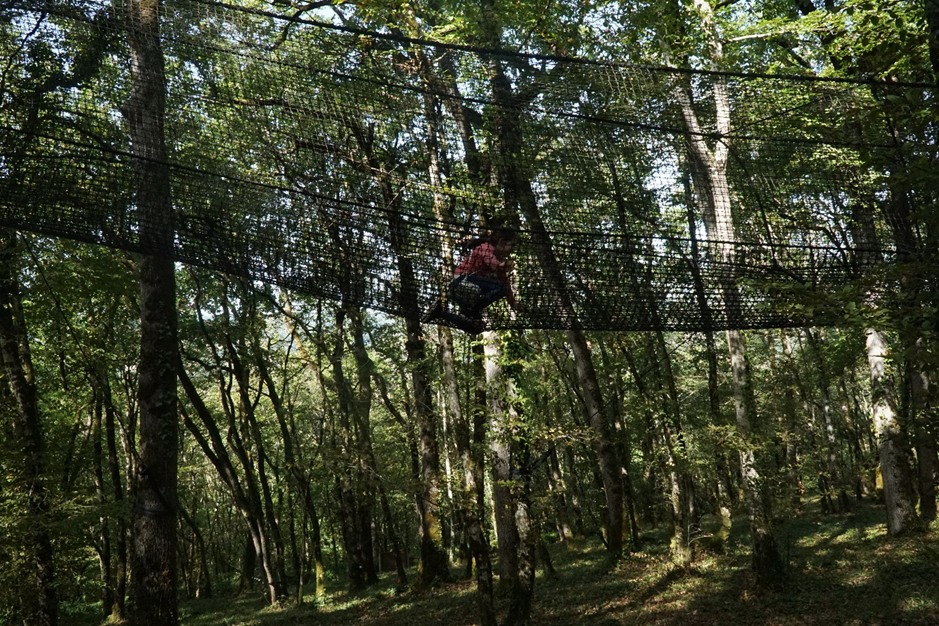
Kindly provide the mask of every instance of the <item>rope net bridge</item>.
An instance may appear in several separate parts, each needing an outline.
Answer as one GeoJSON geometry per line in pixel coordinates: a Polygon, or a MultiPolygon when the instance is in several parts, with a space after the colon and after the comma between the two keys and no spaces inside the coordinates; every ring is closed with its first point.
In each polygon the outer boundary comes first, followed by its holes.
{"type": "MultiPolygon", "coordinates": [[[[166,0],[161,23],[167,83],[166,129],[175,218],[172,250],[145,249],[133,191],[135,165],[124,119],[130,76],[122,13],[108,1],[72,3],[25,2],[20,9],[3,8],[9,21],[0,34],[6,79],[0,90],[0,224],[17,229],[152,254],[402,316],[418,316],[445,288],[465,239],[498,220],[518,228],[513,279],[522,309],[515,315],[499,302],[488,313],[493,328],[582,328],[606,330],[763,328],[839,323],[845,303],[889,293],[896,260],[890,228],[878,206],[889,201],[896,164],[933,162],[937,145],[926,139],[928,127],[894,135],[882,85],[836,80],[693,72],[500,52],[424,41],[323,22],[314,13],[282,18],[273,7],[249,9],[205,0],[166,0]],[[688,148],[693,140],[728,149],[724,198],[734,214],[734,229],[722,242],[707,225],[709,207],[688,148]],[[523,174],[544,228],[542,232],[504,193],[500,180],[509,167],[523,174]],[[517,96],[508,109],[494,101],[487,73],[492,58],[505,62],[517,96]],[[500,155],[494,121],[501,115],[515,119],[523,148],[507,161],[500,155]],[[713,90],[722,80],[730,97],[731,133],[718,135],[713,90]],[[700,128],[691,134],[678,92],[690,93],[700,128]],[[870,233],[860,238],[857,215],[872,215],[870,233]],[[557,272],[546,271],[545,252],[556,261],[557,272]]],[[[926,110],[935,94],[925,85],[890,87],[909,111],[926,110]]]]}

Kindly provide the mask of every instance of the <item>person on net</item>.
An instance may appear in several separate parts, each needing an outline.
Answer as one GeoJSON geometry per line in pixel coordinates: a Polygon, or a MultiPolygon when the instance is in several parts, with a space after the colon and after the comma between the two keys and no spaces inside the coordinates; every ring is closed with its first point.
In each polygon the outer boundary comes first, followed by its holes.
{"type": "MultiPolygon", "coordinates": [[[[516,231],[507,227],[500,227],[493,230],[489,235],[478,240],[468,255],[459,263],[454,272],[454,276],[447,289],[450,301],[454,302],[459,307],[459,316],[465,318],[474,329],[482,326],[481,316],[484,309],[499,300],[504,298],[513,310],[518,305],[508,277],[514,266],[511,257],[517,238],[516,231]]],[[[428,322],[441,318],[448,319],[444,300],[438,300],[425,316],[423,321],[428,322]]],[[[452,321],[462,322],[457,319],[452,321]]]]}

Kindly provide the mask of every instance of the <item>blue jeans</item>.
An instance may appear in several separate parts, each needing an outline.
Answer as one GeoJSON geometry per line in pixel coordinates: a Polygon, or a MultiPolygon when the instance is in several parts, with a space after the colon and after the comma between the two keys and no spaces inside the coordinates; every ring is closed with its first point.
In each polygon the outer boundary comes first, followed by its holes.
{"type": "Polygon", "coordinates": [[[452,280],[449,287],[450,299],[458,304],[463,314],[476,318],[480,317],[482,309],[506,296],[506,290],[502,283],[495,279],[476,275],[461,275],[452,280]]]}

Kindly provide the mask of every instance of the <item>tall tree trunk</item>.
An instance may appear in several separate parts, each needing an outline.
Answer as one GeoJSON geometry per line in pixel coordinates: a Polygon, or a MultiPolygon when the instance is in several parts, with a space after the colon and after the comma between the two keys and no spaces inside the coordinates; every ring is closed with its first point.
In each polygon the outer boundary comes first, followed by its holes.
{"type": "MultiPolygon", "coordinates": [[[[730,328],[726,334],[730,362],[737,429],[745,443],[739,452],[745,499],[748,507],[753,549],[753,567],[760,585],[772,584],[782,575],[783,565],[775,538],[770,509],[770,496],[759,474],[753,435],[753,420],[758,418],[743,333],[732,328],[741,309],[739,288],[734,275],[728,271],[722,273],[721,290],[730,328]]],[[[726,172],[731,133],[730,104],[726,78],[717,74],[713,78],[712,102],[715,115],[715,132],[720,139],[711,149],[708,144],[694,107],[690,86],[679,86],[674,90],[687,128],[692,177],[699,204],[702,208],[709,240],[715,248],[716,257],[727,269],[735,266],[735,245],[736,235],[733,219],[730,190],[726,172]]],[[[723,56],[722,46],[711,6],[707,0],[694,0],[693,5],[708,43],[707,65],[709,69],[720,70],[723,56]]]]}
{"type": "MultiPolygon", "coordinates": [[[[386,532],[394,553],[396,573],[396,586],[400,591],[406,588],[408,579],[405,567],[405,557],[403,548],[396,529],[385,486],[380,478],[381,474],[372,443],[370,415],[373,390],[371,382],[373,377],[374,365],[367,351],[361,310],[357,308],[350,308],[349,312],[357,377],[355,411],[353,415],[357,425],[360,461],[364,464],[362,470],[373,493],[377,493],[385,524],[386,532]]],[[[374,564],[369,579],[370,583],[378,582],[374,564]]],[[[367,518],[371,519],[370,511],[367,518]]]]}
{"type": "Polygon", "coordinates": [[[493,626],[497,623],[494,604],[494,585],[489,541],[485,526],[485,480],[484,476],[485,460],[485,442],[487,430],[487,389],[485,369],[485,350],[481,343],[475,342],[473,346],[472,372],[475,383],[471,409],[471,421],[464,416],[459,420],[456,439],[464,475],[464,488],[462,500],[463,515],[469,547],[475,564],[477,605],[479,612],[481,626],[493,626]]]}
{"type": "Polygon", "coordinates": [[[825,459],[828,480],[835,494],[835,498],[832,503],[834,512],[846,512],[850,507],[842,471],[837,454],[837,443],[832,406],[830,377],[828,373],[827,365],[822,357],[821,350],[821,341],[816,332],[809,328],[806,333],[815,361],[819,377],[819,389],[822,414],[825,432],[825,459]]]}
{"type": "Polygon", "coordinates": [[[882,333],[870,327],[867,331],[867,353],[871,374],[872,409],[887,512],[887,531],[894,536],[918,526],[914,503],[914,495],[906,435],[899,422],[896,401],[886,368],[887,360],[887,343],[882,333]]]}
{"type": "MultiPolygon", "coordinates": [[[[305,503],[310,521],[310,540],[312,544],[311,555],[314,572],[313,571],[315,584],[314,597],[319,601],[324,601],[326,598],[326,588],[325,584],[326,570],[322,546],[322,534],[318,515],[313,506],[312,497],[305,503]]],[[[308,485],[305,492],[310,493],[308,485]]]]}
{"type": "Polygon", "coordinates": [[[922,365],[927,360],[921,353],[924,349],[925,339],[919,338],[910,349],[914,355],[906,366],[910,369],[908,376],[910,383],[910,401],[916,453],[920,517],[926,524],[937,518],[937,484],[939,484],[939,455],[937,455],[937,437],[939,437],[939,420],[933,403],[929,377],[922,365]]]}
{"type": "Polygon", "coordinates": [[[426,356],[426,340],[420,321],[420,306],[418,300],[417,276],[410,257],[408,241],[410,234],[399,210],[402,195],[394,186],[390,174],[397,164],[381,162],[374,143],[374,137],[359,123],[351,120],[347,122],[363,156],[360,166],[365,172],[374,177],[388,208],[387,213],[390,245],[395,254],[400,284],[399,296],[401,308],[405,313],[406,357],[410,372],[414,411],[418,420],[422,491],[418,504],[420,520],[421,562],[419,569],[419,581],[422,586],[429,586],[435,582],[450,579],[449,563],[446,551],[443,547],[443,530],[441,516],[440,458],[437,434],[437,416],[434,411],[430,364],[426,356]]]}
{"type": "MultiPolygon", "coordinates": [[[[297,446],[295,452],[291,446],[291,458],[298,487],[303,497],[304,510],[310,522],[308,555],[313,569],[314,595],[319,602],[326,598],[325,578],[326,570],[324,561],[321,528],[310,485],[310,478],[302,467],[302,447],[297,446]]],[[[307,337],[313,337],[312,333],[294,316],[288,294],[283,292],[282,310],[293,340],[297,344],[299,353],[313,369],[324,398],[327,396],[323,375],[322,352],[319,347],[323,343],[315,336],[312,341],[317,348],[316,356],[310,354],[300,333],[301,325],[307,337]]],[[[281,426],[288,433],[284,436],[286,441],[296,441],[296,422],[291,412],[289,422],[281,426]]],[[[272,379],[269,384],[273,384],[272,379]]]]}
{"type": "Polygon", "coordinates": [[[531,515],[530,491],[531,473],[529,452],[525,436],[519,437],[516,425],[524,419],[516,407],[518,399],[512,370],[502,364],[503,344],[496,332],[485,332],[485,376],[490,410],[491,438],[503,441],[506,465],[502,478],[493,477],[494,483],[501,480],[504,493],[502,520],[497,519],[500,559],[508,560],[508,565],[501,565],[500,585],[504,585],[510,593],[509,608],[504,626],[521,626],[529,623],[535,579],[535,550],[537,543],[535,527],[531,515]]]}
{"type": "Polygon", "coordinates": [[[415,319],[407,319],[406,323],[408,338],[408,361],[412,366],[412,381],[419,431],[422,491],[419,504],[421,527],[421,565],[419,573],[421,585],[427,586],[433,583],[450,579],[449,565],[446,553],[442,546],[442,526],[440,516],[440,465],[437,436],[436,419],[432,405],[432,395],[423,335],[419,322],[415,319]]]}
{"type": "Polygon", "coordinates": [[[511,399],[506,397],[508,383],[504,379],[500,347],[496,333],[488,332],[484,334],[485,368],[485,377],[488,396],[492,490],[494,515],[499,558],[499,584],[501,589],[510,590],[515,586],[518,573],[518,535],[515,524],[515,506],[512,494],[512,418],[509,405],[511,399]]]}
{"type": "MultiPolygon", "coordinates": [[[[495,109],[494,122],[498,153],[495,160],[506,209],[519,211],[527,224],[541,267],[557,297],[562,317],[570,321],[571,327],[566,334],[573,351],[577,380],[589,425],[594,432],[593,441],[598,460],[606,502],[606,516],[605,525],[608,555],[614,562],[623,555],[624,500],[621,476],[621,466],[611,434],[611,426],[608,422],[603,397],[586,337],[580,325],[572,302],[566,288],[566,282],[554,252],[550,235],[543,221],[536,201],[531,178],[526,173],[519,115],[520,107],[499,57],[491,56],[489,62],[489,78],[495,109]]],[[[489,48],[498,49],[501,45],[501,35],[496,15],[496,6],[494,0],[486,0],[482,3],[484,39],[489,48]]]]}
{"type": "Polygon", "coordinates": [[[679,401],[669,354],[661,332],[657,332],[648,342],[649,361],[655,364],[649,373],[640,372],[635,360],[628,350],[623,353],[637,389],[645,402],[648,423],[654,424],[661,439],[665,455],[665,472],[668,478],[668,500],[672,516],[672,533],[670,549],[673,560],[684,567],[691,562],[690,535],[692,523],[691,478],[688,473],[685,447],[679,421],[679,401]],[[661,406],[657,414],[655,410],[656,405],[661,406]]]}
{"type": "Polygon", "coordinates": [[[358,458],[360,449],[356,442],[356,431],[353,425],[354,399],[344,371],[345,321],[346,308],[339,308],[336,315],[336,335],[330,360],[338,397],[339,428],[338,432],[341,464],[336,477],[336,484],[343,538],[348,562],[349,582],[351,590],[360,590],[371,584],[374,573],[373,560],[368,546],[370,542],[364,535],[364,529],[361,523],[361,516],[367,505],[365,499],[371,497],[361,471],[362,460],[358,458]]]}
{"type": "Polygon", "coordinates": [[[97,505],[102,509],[99,520],[97,549],[101,571],[102,613],[103,617],[107,618],[114,603],[114,584],[112,568],[111,537],[109,518],[104,512],[108,502],[108,491],[105,486],[102,435],[103,403],[98,390],[94,392],[91,420],[92,458],[97,505]]]}
{"type": "Polygon", "coordinates": [[[123,509],[124,493],[120,470],[120,465],[117,448],[117,421],[110,383],[106,375],[102,374],[101,381],[104,404],[105,431],[108,459],[108,465],[113,502],[120,513],[116,516],[115,546],[114,550],[115,561],[112,577],[114,581],[113,605],[107,608],[113,621],[123,620],[125,613],[128,557],[127,542],[127,516],[123,509]]]}
{"type": "MultiPolygon", "coordinates": [[[[866,343],[871,385],[871,409],[880,469],[883,480],[888,532],[898,534],[916,526],[913,486],[913,480],[909,463],[909,444],[900,422],[897,407],[895,382],[887,371],[887,341],[883,330],[870,326],[866,331],[866,343]]],[[[858,198],[852,205],[852,234],[857,244],[857,262],[862,267],[870,267],[876,259],[872,258],[879,245],[873,209],[874,201],[858,198]]]]}
{"type": "MultiPolygon", "coordinates": [[[[898,415],[894,381],[885,374],[886,339],[882,328],[867,328],[867,357],[871,367],[872,407],[887,505],[888,531],[895,535],[918,524],[908,513],[914,507],[913,478],[909,463],[909,445],[904,427],[915,428],[915,419],[906,420],[898,415]]],[[[912,222],[913,214],[909,190],[910,170],[899,148],[902,143],[890,121],[896,103],[883,97],[889,90],[873,90],[874,98],[881,100],[887,128],[897,149],[892,163],[879,165],[887,172],[890,193],[886,203],[879,198],[852,197],[853,222],[852,226],[859,266],[865,268],[872,266],[875,259],[878,241],[874,217],[874,207],[882,207],[887,225],[892,229],[898,262],[906,262],[931,253],[929,249],[920,245],[912,222]]],[[[863,66],[863,57],[847,66],[842,57],[835,52],[839,32],[831,30],[821,39],[828,50],[831,64],[843,72],[861,77],[869,75],[869,68],[863,66]]],[[[925,5],[930,59],[935,73],[939,59],[937,44],[939,10],[933,0],[926,0],[925,5]]],[[[901,297],[908,301],[913,300],[920,281],[916,276],[905,275],[901,283],[901,297]]],[[[796,0],[795,5],[804,17],[817,10],[813,2],[796,0]]],[[[848,134],[861,137],[860,123],[853,122],[848,134]]],[[[906,347],[912,347],[917,337],[903,337],[906,347]]],[[[915,309],[912,317],[919,317],[915,309]]],[[[885,48],[888,42],[879,42],[885,48]]]]}
{"type": "Polygon", "coordinates": [[[23,314],[19,283],[16,274],[15,251],[17,238],[13,231],[0,231],[0,356],[3,366],[3,373],[16,405],[13,415],[13,436],[21,453],[22,473],[22,490],[26,496],[27,516],[26,548],[32,567],[29,580],[24,582],[24,606],[23,623],[27,626],[55,626],[59,620],[59,607],[54,581],[54,555],[52,542],[49,533],[48,506],[44,477],[44,447],[39,406],[27,330],[23,314]]]}
{"type": "Polygon", "coordinates": [[[696,531],[698,524],[694,508],[693,480],[688,468],[688,455],[680,420],[680,402],[671,357],[662,332],[657,330],[654,335],[655,342],[650,341],[653,358],[660,368],[660,375],[655,377],[663,415],[663,435],[670,464],[671,497],[674,523],[672,547],[674,556],[679,564],[686,565],[690,564],[692,557],[690,544],[692,533],[696,531]]]}
{"type": "Polygon", "coordinates": [[[164,62],[160,39],[159,0],[129,0],[127,22],[131,62],[131,94],[123,109],[129,124],[131,144],[136,160],[136,203],[139,214],[141,248],[145,253],[140,262],[140,295],[141,333],[139,378],[140,426],[134,521],[133,572],[132,581],[133,619],[138,626],[168,626],[178,623],[176,554],[178,437],[176,381],[177,325],[175,272],[171,254],[173,246],[175,221],[170,196],[170,185],[164,131],[165,87],[164,62]]]}
{"type": "Polygon", "coordinates": [[[636,505],[632,477],[630,441],[629,430],[625,417],[624,402],[624,380],[616,365],[612,363],[605,348],[605,344],[600,340],[602,362],[612,377],[612,400],[609,404],[610,408],[609,422],[614,425],[617,443],[618,457],[622,464],[621,470],[626,519],[629,527],[630,546],[633,551],[639,551],[641,543],[636,512],[636,505]]]}
{"type": "MultiPolygon", "coordinates": [[[[274,605],[285,590],[280,586],[272,560],[270,545],[271,541],[265,525],[263,507],[255,482],[253,466],[243,445],[232,410],[226,409],[228,420],[228,446],[222,435],[211,412],[199,394],[181,361],[178,368],[179,380],[207,435],[193,421],[184,406],[181,411],[184,424],[215,468],[231,493],[234,504],[243,517],[247,528],[250,545],[255,552],[250,561],[251,568],[242,578],[242,584],[252,585],[253,568],[260,561],[267,589],[267,600],[274,605]],[[244,473],[244,482],[240,477],[229,451],[237,457],[244,473]]],[[[231,405],[231,401],[223,396],[224,404],[231,405]]]]}
{"type": "MultiPolygon", "coordinates": [[[[234,318],[228,299],[226,282],[225,296],[221,302],[222,313],[221,319],[226,326],[221,339],[227,359],[223,367],[219,362],[219,370],[229,372],[235,383],[236,396],[232,398],[230,385],[221,390],[230,425],[239,424],[241,428],[240,434],[232,439],[232,447],[241,462],[244,472],[247,501],[252,511],[251,518],[256,525],[254,537],[268,589],[268,600],[273,606],[287,595],[286,564],[283,542],[267,475],[268,462],[265,442],[261,432],[256,413],[256,403],[253,398],[253,386],[248,369],[241,355],[249,353],[244,342],[239,336],[237,346],[229,326],[234,318]]],[[[242,292],[237,299],[249,308],[246,319],[237,319],[241,325],[249,325],[255,316],[254,302],[250,294],[242,292]]],[[[200,324],[205,332],[205,327],[200,315],[200,324]]]]}

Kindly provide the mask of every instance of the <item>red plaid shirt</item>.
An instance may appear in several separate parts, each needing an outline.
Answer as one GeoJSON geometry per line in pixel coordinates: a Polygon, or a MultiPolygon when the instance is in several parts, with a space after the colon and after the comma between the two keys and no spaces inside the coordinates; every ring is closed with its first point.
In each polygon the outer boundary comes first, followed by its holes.
{"type": "Polygon", "coordinates": [[[502,284],[506,292],[506,300],[514,307],[515,299],[507,273],[496,255],[494,246],[488,242],[483,242],[472,250],[471,254],[463,259],[454,272],[456,276],[469,276],[474,275],[496,280],[502,284]]]}

